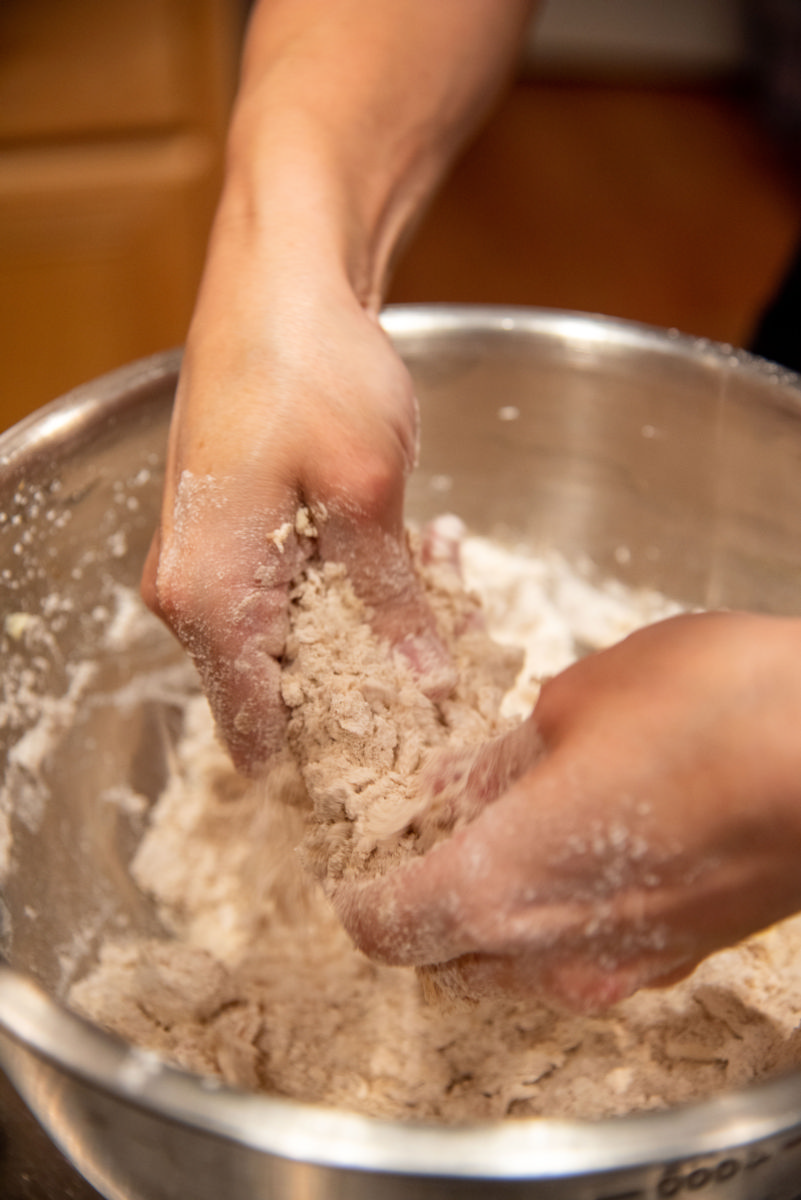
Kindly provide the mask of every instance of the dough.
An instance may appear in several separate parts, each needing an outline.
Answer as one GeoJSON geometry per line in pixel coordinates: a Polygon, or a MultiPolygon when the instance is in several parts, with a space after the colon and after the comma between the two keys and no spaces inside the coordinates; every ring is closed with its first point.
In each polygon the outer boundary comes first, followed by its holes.
{"type": "MultiPolygon", "coordinates": [[[[577,654],[577,643],[600,646],[676,609],[665,598],[593,582],[560,560],[517,553],[478,538],[465,544],[468,578],[482,589],[490,632],[526,644],[526,666],[498,712],[498,697],[516,662],[502,656],[479,685],[462,683],[447,699],[422,696],[399,663],[375,643],[345,582],[331,569],[312,575],[295,596],[295,643],[286,678],[289,702],[306,688],[310,707],[293,706],[293,738],[314,798],[313,825],[291,761],[264,784],[247,784],[233,773],[202,696],[189,701],[169,783],[152,812],[147,831],[132,864],[132,876],[157,904],[165,928],[163,939],[111,938],[103,947],[95,969],[71,991],[71,1002],[84,1015],[171,1062],[241,1087],[394,1119],[455,1122],[540,1115],[593,1118],[693,1101],[801,1064],[801,919],[795,919],[704,962],[691,977],[668,991],[642,991],[599,1018],[560,1016],[536,1002],[484,1002],[454,1009],[427,1002],[415,971],[371,963],[354,949],[295,850],[306,834],[303,855],[319,874],[382,869],[394,854],[421,849],[420,782],[409,792],[407,766],[415,769],[427,755],[506,727],[506,712],[524,713],[541,673],[557,670],[577,654]],[[368,747],[386,754],[386,771],[360,762],[368,747]],[[389,721],[400,697],[415,720],[389,721]],[[367,812],[366,788],[381,807],[381,820],[367,812]],[[327,718],[324,680],[329,669],[336,677],[327,687],[333,702],[327,718]],[[375,675],[398,671],[389,690],[375,675]],[[357,769],[366,770],[364,786],[353,783],[357,769]],[[316,735],[306,724],[315,711],[316,735]]],[[[476,601],[450,595],[447,571],[433,581],[434,603],[453,607],[458,654],[480,647],[476,601]]]]}
{"type": "Polygon", "coordinates": [[[309,828],[301,847],[306,866],[321,880],[378,874],[407,855],[422,853],[473,815],[456,804],[453,791],[433,791],[442,755],[459,764],[462,773],[469,771],[476,748],[513,728],[517,720],[500,715],[503,698],[513,685],[524,661],[521,648],[499,644],[486,633],[477,597],[466,590],[452,562],[424,565],[418,544],[414,554],[443,642],[452,654],[452,666],[419,676],[406,657],[374,635],[365,609],[340,565],[309,566],[291,595],[292,629],[286,651],[281,691],[290,711],[288,742],[310,800],[309,828]]]}

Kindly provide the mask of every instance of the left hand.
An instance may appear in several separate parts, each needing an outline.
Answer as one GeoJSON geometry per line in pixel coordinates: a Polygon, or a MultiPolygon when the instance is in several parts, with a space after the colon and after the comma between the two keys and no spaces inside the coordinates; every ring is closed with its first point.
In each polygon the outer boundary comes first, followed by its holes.
{"type": "Polygon", "coordinates": [[[546,683],[526,728],[531,739],[541,738],[545,752],[497,799],[491,795],[475,820],[425,855],[372,882],[340,884],[333,892],[333,904],[355,941],[369,956],[396,964],[439,965],[447,987],[476,996],[495,992],[531,995],[572,1010],[596,1011],[645,986],[661,986],[678,980],[709,955],[801,909],[801,620],[719,612],[673,618],[640,631],[607,650],[586,658],[546,683]]]}

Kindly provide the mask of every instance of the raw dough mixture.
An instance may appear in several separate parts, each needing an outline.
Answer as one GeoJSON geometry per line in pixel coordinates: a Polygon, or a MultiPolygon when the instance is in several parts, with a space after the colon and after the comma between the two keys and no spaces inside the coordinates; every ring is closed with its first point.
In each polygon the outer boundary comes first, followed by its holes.
{"type": "Polygon", "coordinates": [[[311,805],[310,822],[300,850],[306,866],[321,880],[378,874],[407,855],[420,854],[472,817],[472,812],[445,788],[433,795],[439,753],[452,760],[458,755],[462,776],[476,757],[476,749],[515,727],[519,718],[501,715],[503,698],[512,688],[523,664],[523,649],[497,642],[488,635],[477,597],[466,591],[457,562],[460,529],[454,518],[444,519],[428,534],[424,547],[414,538],[412,548],[442,640],[452,653],[452,666],[423,662],[413,671],[407,654],[394,652],[372,632],[364,606],[356,596],[342,567],[334,564],[309,569],[292,596],[292,631],[286,649],[281,691],[290,711],[288,742],[291,762],[299,768],[303,784],[290,794],[284,777],[285,797],[311,805]]]}
{"type": "Polygon", "coordinates": [[[792,920],[704,962],[690,979],[667,991],[640,993],[599,1018],[558,1016],[535,1001],[453,1008],[425,1002],[415,971],[370,963],[352,947],[295,849],[319,876],[379,870],[397,853],[418,852],[449,829],[451,811],[420,823],[419,768],[430,749],[494,736],[527,711],[536,696],[536,679],[567,665],[580,650],[610,643],[637,626],[676,610],[664,598],[609,584],[600,588],[556,558],[536,559],[472,537],[463,546],[467,582],[481,590],[488,628],[506,646],[491,649],[473,600],[465,596],[446,569],[436,569],[430,581],[433,604],[456,653],[460,683],[445,699],[443,681],[420,689],[401,660],[375,640],[345,579],[333,567],[311,576],[294,597],[295,622],[283,692],[292,712],[290,741],[314,802],[312,819],[294,766],[285,763],[266,784],[249,785],[235,775],[216,739],[204,699],[190,701],[169,785],[156,806],[132,867],[135,879],[157,902],[167,933],[163,939],[113,941],[104,945],[95,971],[72,989],[71,1001],[83,1014],[170,1061],[243,1087],[387,1117],[451,1122],[532,1115],[595,1117],[695,1100],[800,1063],[801,919],[792,920]],[[526,661],[515,688],[503,698],[520,659],[509,643],[525,645],[526,661]]]}

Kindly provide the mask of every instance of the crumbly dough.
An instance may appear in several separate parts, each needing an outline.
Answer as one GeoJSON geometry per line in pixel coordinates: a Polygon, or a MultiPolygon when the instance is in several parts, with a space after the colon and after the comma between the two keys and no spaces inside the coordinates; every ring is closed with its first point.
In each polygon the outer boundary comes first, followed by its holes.
{"type": "MultiPolygon", "coordinates": [[[[286,649],[281,691],[289,709],[288,748],[305,787],[294,799],[302,805],[307,794],[312,806],[301,852],[307,867],[321,880],[378,874],[407,855],[422,853],[472,816],[468,808],[455,804],[452,792],[433,788],[439,754],[459,755],[465,772],[477,748],[512,728],[517,719],[501,716],[501,705],[522,667],[522,649],[497,643],[486,633],[478,599],[466,589],[453,563],[423,564],[416,545],[417,570],[423,580],[440,638],[451,654],[450,666],[435,658],[428,668],[413,670],[408,656],[374,635],[365,609],[339,564],[308,568],[292,594],[292,630],[286,649]]],[[[409,652],[420,656],[417,642],[409,652]]]]}
{"type": "MultiPolygon", "coordinates": [[[[353,947],[296,851],[322,876],[383,869],[392,854],[414,852],[447,830],[452,813],[426,833],[420,814],[419,770],[430,751],[492,735],[507,726],[498,704],[517,658],[489,650],[476,605],[445,572],[428,578],[433,602],[458,655],[460,684],[446,697],[442,684],[417,689],[403,663],[374,638],[342,573],[330,568],[311,574],[294,594],[294,629],[285,681],[294,758],[257,786],[237,778],[216,738],[204,699],[190,701],[169,784],[158,801],[131,869],[138,884],[155,898],[164,924],[164,938],[109,941],[94,971],[71,990],[71,1001],[81,1013],[172,1062],[245,1088],[390,1118],[454,1122],[539,1115],[595,1117],[692,1101],[801,1063],[801,920],[791,921],[703,963],[691,978],[668,990],[639,993],[600,1017],[561,1016],[537,1002],[484,1001],[456,1009],[427,1002],[415,971],[371,963],[353,947]],[[299,769],[313,796],[312,808],[297,780],[299,769]],[[378,762],[362,761],[367,744],[378,762]],[[387,785],[393,799],[381,805],[387,785]]],[[[554,612],[547,599],[586,587],[561,564],[543,585],[488,543],[482,560],[498,580],[505,570],[533,612],[533,638],[542,640],[554,612]]],[[[662,614],[653,602],[639,609],[634,597],[606,596],[614,635],[626,632],[618,615],[626,606],[648,619],[662,614]]],[[[531,692],[531,659],[521,684],[531,692]]]]}

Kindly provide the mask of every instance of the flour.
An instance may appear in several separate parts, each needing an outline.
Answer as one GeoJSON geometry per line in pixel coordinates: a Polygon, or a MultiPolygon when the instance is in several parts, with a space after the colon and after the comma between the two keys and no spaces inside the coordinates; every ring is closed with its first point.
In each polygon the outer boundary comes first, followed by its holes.
{"type": "Polygon", "coordinates": [[[666,991],[639,993],[600,1017],[560,1016],[536,1002],[485,1002],[456,1010],[425,1003],[415,971],[372,963],[354,949],[293,849],[306,836],[303,855],[320,875],[382,869],[383,855],[417,851],[419,793],[407,785],[424,766],[426,754],[511,727],[536,696],[538,678],[559,669],[588,647],[601,647],[644,623],[677,611],[665,598],[611,584],[599,586],[555,556],[537,558],[469,537],[461,548],[465,579],[482,594],[482,606],[463,594],[441,562],[429,580],[434,607],[452,612],[455,650],[472,669],[488,647],[482,620],[494,638],[524,645],[526,659],[513,688],[503,693],[520,655],[493,650],[488,673],[451,695],[414,685],[405,666],[374,641],[346,581],[332,567],[310,577],[295,594],[294,636],[284,683],[295,754],[268,783],[248,784],[236,776],[217,741],[205,700],[190,699],[170,779],[131,867],[137,883],[156,899],[166,937],[110,941],[103,948],[96,969],[70,992],[75,1008],[139,1046],[189,1069],[249,1089],[393,1118],[450,1122],[540,1115],[593,1117],[668,1106],[710,1095],[801,1063],[798,1026],[801,1015],[801,920],[795,919],[705,961],[689,979],[666,991]],[[394,804],[381,808],[377,771],[358,761],[366,738],[378,752],[394,804]],[[389,730],[388,672],[409,712],[389,730]],[[308,802],[297,770],[305,774],[315,807],[310,841],[308,802]],[[330,778],[337,753],[343,788],[338,792],[330,778]],[[330,667],[327,726],[321,690],[330,667]],[[310,634],[315,621],[324,628],[326,645],[310,634]]]}

